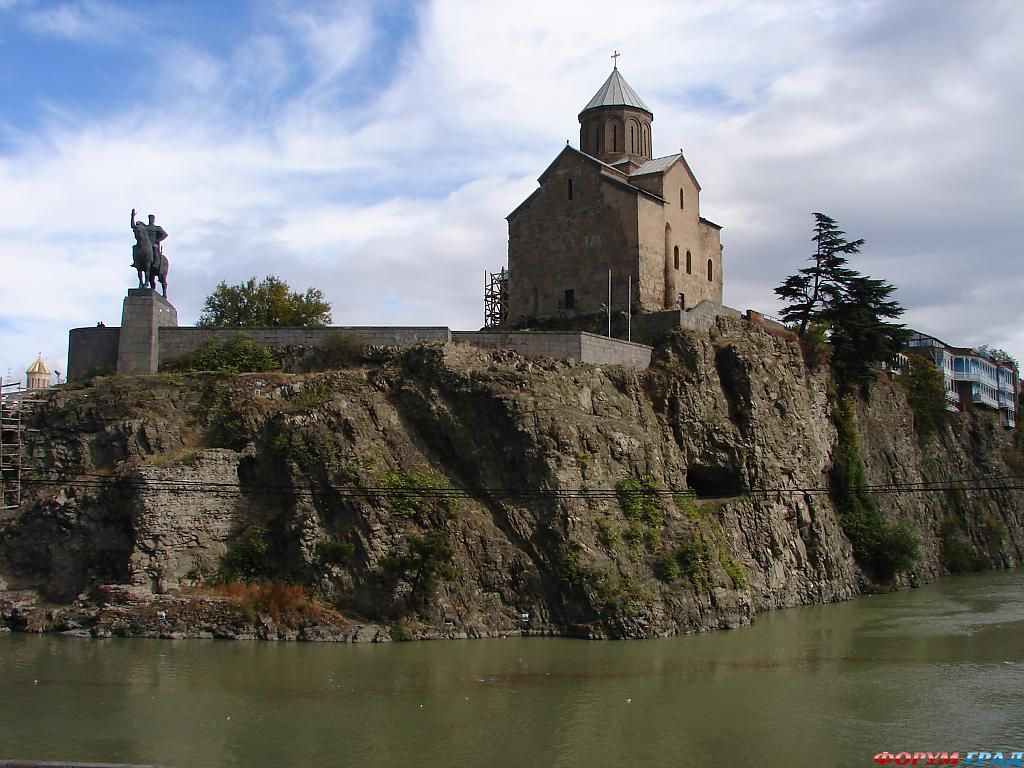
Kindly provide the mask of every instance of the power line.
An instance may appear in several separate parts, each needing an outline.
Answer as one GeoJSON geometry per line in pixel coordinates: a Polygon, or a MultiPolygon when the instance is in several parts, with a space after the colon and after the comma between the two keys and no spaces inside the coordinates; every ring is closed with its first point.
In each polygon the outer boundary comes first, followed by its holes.
{"type": "MultiPolygon", "coordinates": [[[[698,494],[691,489],[680,490],[647,488],[638,489],[576,488],[505,488],[438,486],[364,487],[323,483],[305,488],[277,484],[154,479],[86,473],[73,480],[39,477],[29,477],[22,479],[26,484],[101,489],[118,486],[153,492],[190,493],[308,497],[322,496],[328,493],[345,498],[385,498],[448,499],[473,498],[511,499],[569,499],[616,500],[623,496],[636,497],[664,497],[679,496],[697,498],[698,494]]],[[[958,478],[941,481],[924,481],[867,485],[863,491],[872,494],[924,493],[967,491],[1024,490],[1024,475],[994,475],[980,478],[958,478]]],[[[794,487],[764,487],[748,489],[736,494],[717,496],[724,498],[830,494],[830,488],[818,486],[798,486],[794,487]]]]}

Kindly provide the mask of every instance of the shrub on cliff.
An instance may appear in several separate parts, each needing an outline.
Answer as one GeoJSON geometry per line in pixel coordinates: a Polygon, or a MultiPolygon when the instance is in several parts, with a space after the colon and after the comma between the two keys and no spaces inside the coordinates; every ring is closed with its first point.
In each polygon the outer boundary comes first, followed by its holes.
{"type": "Polygon", "coordinates": [[[942,374],[930,358],[917,354],[910,354],[908,367],[905,373],[896,380],[905,392],[915,417],[915,429],[919,437],[923,441],[940,430],[945,423],[947,417],[944,380],[942,374]]]}
{"type": "Polygon", "coordinates": [[[278,360],[268,349],[258,346],[250,339],[241,334],[223,343],[213,339],[165,366],[165,370],[192,372],[214,372],[230,374],[275,370],[280,367],[278,360]]]}
{"type": "Polygon", "coordinates": [[[911,570],[920,558],[920,538],[912,522],[889,523],[883,516],[868,491],[859,450],[859,439],[855,419],[853,397],[848,395],[835,404],[833,412],[838,438],[830,479],[830,490],[844,532],[851,543],[855,557],[879,579],[890,582],[897,573],[911,570]]]}
{"type": "Polygon", "coordinates": [[[408,539],[405,553],[391,555],[381,559],[381,565],[386,575],[395,578],[407,579],[411,582],[410,602],[415,604],[434,595],[441,581],[448,581],[457,577],[458,571],[452,562],[453,552],[448,540],[448,532],[438,529],[428,531],[421,535],[413,535],[408,539]]]}

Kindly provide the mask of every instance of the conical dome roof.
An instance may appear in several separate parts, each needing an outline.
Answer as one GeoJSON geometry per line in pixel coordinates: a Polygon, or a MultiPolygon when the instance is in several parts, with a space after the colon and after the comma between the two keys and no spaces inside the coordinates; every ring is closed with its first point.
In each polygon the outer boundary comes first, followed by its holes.
{"type": "Polygon", "coordinates": [[[625,106],[637,108],[653,114],[652,110],[648,107],[622,76],[616,67],[594,96],[583,109],[581,113],[595,108],[613,106],[625,106]]]}
{"type": "Polygon", "coordinates": [[[32,365],[26,371],[27,374],[36,374],[51,375],[52,371],[43,360],[40,355],[32,365]]]}

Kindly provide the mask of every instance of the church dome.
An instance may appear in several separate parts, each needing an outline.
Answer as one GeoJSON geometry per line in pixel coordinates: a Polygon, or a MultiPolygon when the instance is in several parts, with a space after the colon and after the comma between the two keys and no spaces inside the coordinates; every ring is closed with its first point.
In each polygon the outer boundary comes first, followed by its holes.
{"type": "Polygon", "coordinates": [[[627,161],[628,168],[636,168],[652,158],[651,127],[654,117],[650,109],[622,76],[616,66],[606,80],[578,116],[580,124],[580,151],[609,164],[627,161]]]}
{"type": "Polygon", "coordinates": [[[30,375],[36,374],[40,374],[48,376],[52,374],[51,370],[43,360],[40,355],[32,365],[27,369],[26,373],[30,375]]]}
{"type": "Polygon", "coordinates": [[[616,67],[582,111],[581,115],[589,110],[604,107],[630,107],[648,112],[653,115],[652,112],[635,91],[624,79],[616,67]]]}

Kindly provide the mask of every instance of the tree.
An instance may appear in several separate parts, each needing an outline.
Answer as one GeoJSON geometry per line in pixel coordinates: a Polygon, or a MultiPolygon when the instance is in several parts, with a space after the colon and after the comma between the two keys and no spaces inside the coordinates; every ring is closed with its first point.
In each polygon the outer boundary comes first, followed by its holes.
{"type": "Polygon", "coordinates": [[[846,282],[856,274],[845,267],[848,260],[846,256],[858,253],[865,240],[846,241],[844,232],[839,229],[835,221],[823,213],[815,212],[815,233],[811,240],[817,244],[815,253],[809,257],[812,265],[787,278],[775,291],[780,298],[790,303],[782,312],[782,317],[785,321],[798,323],[798,333],[803,338],[810,322],[819,318],[823,311],[838,299],[846,282]]]}
{"type": "Polygon", "coordinates": [[[223,280],[206,299],[203,311],[197,323],[197,327],[260,327],[267,326],[322,327],[331,323],[331,307],[319,289],[310,288],[303,294],[291,291],[287,283],[271,274],[259,282],[254,277],[239,285],[228,286],[223,280]]]}
{"type": "Polygon", "coordinates": [[[883,281],[867,277],[847,267],[847,256],[859,253],[864,239],[849,241],[833,219],[822,213],[815,212],[815,233],[812,239],[817,245],[816,251],[810,258],[812,265],[787,278],[774,292],[789,304],[781,312],[783,320],[797,324],[800,337],[805,339],[809,329],[824,328],[829,338],[832,366],[841,385],[848,387],[870,380],[872,364],[889,360],[905,344],[908,334],[903,325],[887,322],[902,315],[902,306],[890,298],[895,288],[883,281]]]}
{"type": "Polygon", "coordinates": [[[870,381],[872,364],[889,361],[902,349],[910,335],[903,325],[888,322],[884,319],[895,319],[903,313],[903,307],[888,298],[895,290],[894,286],[858,274],[849,279],[843,289],[824,314],[831,327],[830,343],[832,348],[831,362],[840,382],[850,386],[870,381]]]}

